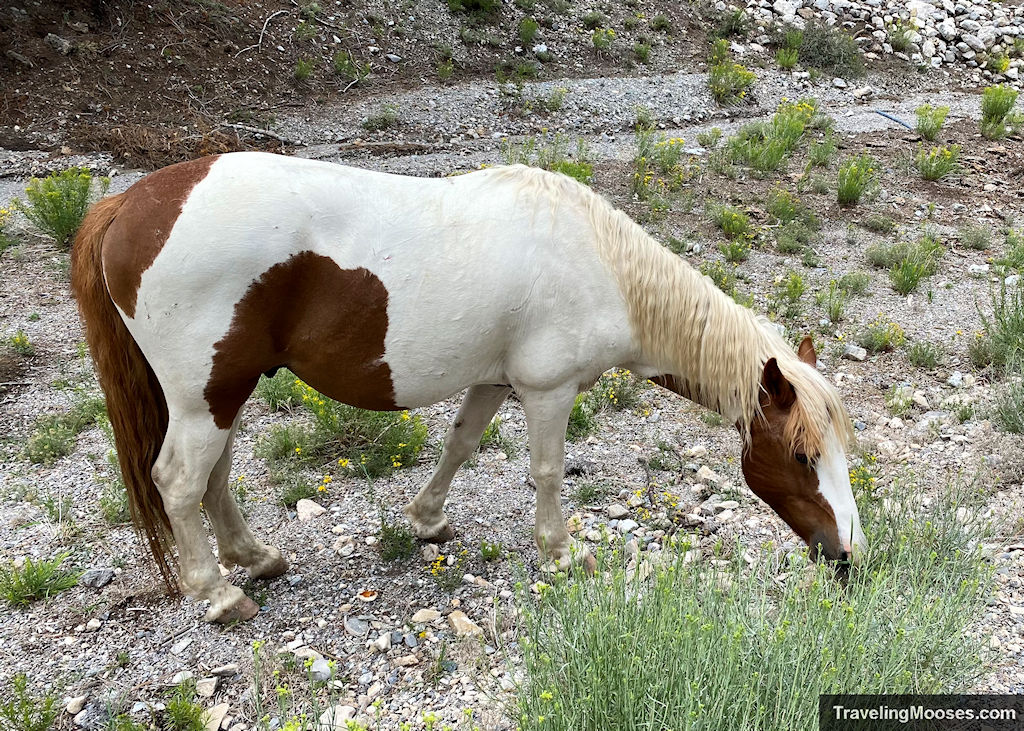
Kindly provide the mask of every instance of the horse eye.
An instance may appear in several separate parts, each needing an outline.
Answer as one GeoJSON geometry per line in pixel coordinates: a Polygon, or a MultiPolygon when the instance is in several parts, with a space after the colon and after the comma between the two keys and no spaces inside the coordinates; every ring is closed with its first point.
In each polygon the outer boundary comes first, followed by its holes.
{"type": "Polygon", "coordinates": [[[800,453],[795,453],[795,457],[798,462],[805,465],[808,464],[808,458],[806,454],[800,453]]]}

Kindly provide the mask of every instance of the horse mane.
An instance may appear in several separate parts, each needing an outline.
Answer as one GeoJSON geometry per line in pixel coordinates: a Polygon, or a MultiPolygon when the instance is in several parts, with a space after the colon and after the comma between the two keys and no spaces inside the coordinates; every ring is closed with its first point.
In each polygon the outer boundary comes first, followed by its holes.
{"type": "Polygon", "coordinates": [[[852,438],[851,421],[836,391],[815,368],[801,361],[772,324],[720,291],[712,281],[651,237],[641,226],[592,190],[566,176],[520,165],[503,169],[500,174],[514,177],[522,186],[555,207],[563,203],[577,207],[589,220],[597,253],[617,281],[626,305],[636,344],[646,361],[665,373],[686,379],[693,399],[736,423],[745,443],[749,445],[751,425],[756,418],[764,418],[760,400],[762,374],[766,361],[773,356],[798,395],[783,433],[792,449],[816,457],[824,451],[824,442],[833,423],[841,440],[852,438]]]}

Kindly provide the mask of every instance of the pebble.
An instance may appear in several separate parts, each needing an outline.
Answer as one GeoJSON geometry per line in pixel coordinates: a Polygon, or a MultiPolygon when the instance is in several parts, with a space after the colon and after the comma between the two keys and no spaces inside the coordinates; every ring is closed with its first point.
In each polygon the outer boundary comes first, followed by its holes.
{"type": "Polygon", "coordinates": [[[218,731],[221,725],[228,713],[230,707],[228,703],[222,703],[212,707],[206,711],[206,731],[218,731]]]}
{"type": "Polygon", "coordinates": [[[617,504],[612,504],[607,507],[605,511],[608,518],[614,520],[622,518],[629,514],[629,510],[624,506],[617,504]]]}
{"type": "Polygon", "coordinates": [[[321,731],[344,731],[349,728],[348,722],[354,718],[356,713],[356,708],[348,705],[332,705],[325,710],[320,716],[318,721],[321,731]]]}
{"type": "Polygon", "coordinates": [[[315,659],[309,670],[310,677],[315,681],[320,682],[326,682],[332,678],[333,674],[330,664],[325,658],[321,657],[315,659]]]}
{"type": "Polygon", "coordinates": [[[636,521],[629,519],[621,520],[617,526],[617,529],[620,533],[625,534],[631,533],[637,529],[639,525],[636,521]]]}
{"type": "Polygon", "coordinates": [[[357,637],[365,636],[369,630],[368,623],[356,617],[347,617],[344,621],[344,627],[347,634],[357,637]]]}
{"type": "Polygon", "coordinates": [[[212,675],[220,677],[229,677],[239,673],[239,665],[232,663],[216,667],[210,671],[212,675]]]}
{"type": "Polygon", "coordinates": [[[99,569],[91,569],[84,572],[80,577],[78,582],[81,586],[99,589],[107,585],[113,580],[115,573],[112,569],[105,568],[99,569]]]}
{"type": "Polygon", "coordinates": [[[412,616],[411,621],[415,624],[423,624],[430,623],[440,618],[441,614],[438,610],[430,608],[425,608],[420,610],[419,610],[412,616]]]}
{"type": "Polygon", "coordinates": [[[865,348],[851,344],[847,344],[844,349],[842,356],[845,359],[860,362],[865,360],[867,356],[867,352],[865,348]]]}
{"type": "Polygon", "coordinates": [[[170,685],[179,685],[184,682],[192,679],[194,676],[193,672],[188,670],[184,670],[179,672],[172,677],[170,681],[170,685]]]}
{"type": "Polygon", "coordinates": [[[305,522],[328,512],[327,509],[310,499],[302,498],[296,504],[296,513],[299,521],[305,522]]]}
{"type": "Polygon", "coordinates": [[[483,636],[483,630],[469,618],[464,612],[458,610],[451,612],[448,616],[448,622],[457,637],[462,637],[466,636],[479,637],[483,636]]]}
{"type": "Polygon", "coordinates": [[[99,630],[102,626],[103,622],[97,618],[92,618],[87,622],[86,627],[86,631],[94,631],[99,630]]]}
{"type": "Polygon", "coordinates": [[[372,642],[372,647],[381,653],[385,653],[391,649],[392,643],[392,637],[390,632],[384,632],[377,639],[372,642]]]}
{"type": "Polygon", "coordinates": [[[215,693],[218,685],[219,679],[218,677],[209,677],[196,682],[195,689],[197,694],[202,697],[212,697],[215,693]]]}
{"type": "Polygon", "coordinates": [[[81,712],[85,705],[87,698],[86,694],[75,697],[69,699],[65,707],[65,711],[70,715],[74,716],[81,712]]]}
{"type": "Polygon", "coordinates": [[[721,480],[718,475],[706,465],[702,465],[698,470],[696,474],[697,478],[706,482],[717,483],[721,480]]]}

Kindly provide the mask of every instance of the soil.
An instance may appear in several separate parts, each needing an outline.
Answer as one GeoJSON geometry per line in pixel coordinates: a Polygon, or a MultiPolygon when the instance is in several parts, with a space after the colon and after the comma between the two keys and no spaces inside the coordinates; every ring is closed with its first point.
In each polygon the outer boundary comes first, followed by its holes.
{"type": "MultiPolygon", "coordinates": [[[[771,52],[744,50],[743,62],[759,67],[757,88],[747,106],[720,110],[708,96],[702,70],[709,19],[675,4],[602,8],[620,34],[614,55],[596,56],[581,18],[597,6],[537,4],[538,39],[552,50],[537,79],[499,87],[494,68],[503,62],[532,60],[515,30],[524,12],[507,4],[494,24],[452,13],[444,3],[390,4],[344,0],[306,12],[291,2],[30,3],[1,9],[0,208],[19,195],[28,177],[75,164],[113,175],[112,192],[123,190],[153,166],[210,152],[255,147],[405,174],[438,176],[502,163],[504,146],[535,134],[583,139],[594,162],[594,188],[646,225],[657,238],[691,243],[683,255],[693,266],[720,261],[721,236],[705,213],[705,203],[732,202],[745,208],[763,232],[736,273],[758,312],[771,309],[776,282],[792,269],[809,285],[802,314],[785,322],[790,338],[814,333],[825,373],[837,384],[856,424],[859,447],[877,453],[883,489],[911,477],[938,490],[950,479],[977,480],[987,499],[980,511],[1000,528],[986,548],[996,570],[996,591],[973,631],[992,657],[973,691],[1024,693],[1021,438],[995,428],[989,409],[1001,386],[989,370],[975,368],[967,354],[993,290],[1003,281],[992,264],[1004,254],[1003,229],[1024,214],[1024,147],[1017,138],[992,143],[977,134],[978,92],[969,72],[917,74],[888,61],[841,89],[829,77],[804,79],[771,70],[771,52]],[[834,121],[841,157],[866,151],[881,163],[877,194],[851,209],[835,203],[835,164],[805,178],[806,147],[775,177],[717,174],[695,136],[718,125],[726,135],[771,113],[783,97],[815,96],[834,121]],[[687,184],[680,203],[660,217],[631,195],[636,106],[645,105],[666,137],[682,137],[698,173],[687,184]],[[864,252],[873,243],[917,238],[925,228],[937,232],[947,250],[937,273],[907,298],[891,290],[886,271],[871,269],[864,252]],[[875,111],[913,122],[916,105],[927,101],[952,107],[940,142],[961,145],[962,171],[940,183],[922,182],[911,162],[920,138],[875,111]],[[778,186],[794,191],[823,223],[811,266],[774,250],[766,199],[778,186]],[[934,342],[944,358],[931,370],[912,366],[904,348],[853,362],[841,358],[846,344],[878,317],[901,324],[910,342],[934,342]],[[870,273],[868,293],[849,301],[843,321],[832,323],[812,296],[854,270],[870,273]],[[340,50],[371,64],[370,78],[357,84],[328,72],[329,60],[340,50]],[[892,386],[908,386],[926,401],[896,419],[885,403],[892,386]],[[995,243],[983,252],[962,245],[957,231],[967,224],[987,226],[995,243]],[[398,111],[395,123],[372,133],[362,123],[389,103],[398,111]],[[871,213],[889,216],[898,227],[894,234],[874,234],[861,225],[871,213]],[[651,65],[637,66],[628,51],[643,33],[653,44],[651,65]],[[315,58],[315,71],[302,83],[292,73],[300,58],[315,58]],[[442,84],[436,70],[451,48],[455,78],[442,84]],[[674,30],[665,35],[648,27],[657,12],[667,13],[674,30]],[[535,102],[565,88],[564,104],[553,110],[535,102]],[[49,32],[73,43],[67,56],[45,39],[49,32]],[[973,404],[974,414],[962,421],[952,415],[957,402],[973,404]],[[625,19],[639,11],[646,22],[630,32],[625,19]],[[814,193],[814,174],[829,182],[829,192],[814,193]]],[[[373,484],[341,478],[316,498],[329,513],[305,522],[283,506],[255,447],[271,426],[287,419],[254,398],[245,408],[230,478],[245,485],[243,509],[260,538],[281,548],[293,566],[285,578],[252,584],[236,569],[230,576],[263,606],[255,620],[225,629],[207,626],[199,602],[165,596],[130,527],[106,524],[98,506],[110,473],[107,436],[96,427],[82,433],[72,454],[47,467],[25,461],[22,448],[39,415],[64,412],[95,384],[67,281],[67,255],[26,229],[16,228],[20,244],[2,254],[1,337],[24,331],[36,349],[32,357],[0,356],[0,559],[46,558],[66,549],[81,568],[113,568],[114,580],[102,589],[77,587],[51,600],[0,614],[0,667],[29,673],[34,688],[88,698],[81,725],[96,725],[108,707],[124,708],[139,719],[164,702],[167,685],[183,670],[205,679],[216,666],[238,663],[203,704],[228,703],[234,721],[253,722],[253,641],[267,641],[267,652],[305,645],[338,662],[337,700],[371,718],[370,702],[380,698],[387,729],[431,711],[452,724],[471,706],[482,728],[512,728],[504,710],[519,676],[510,590],[516,581],[540,577],[530,518],[533,506],[523,414],[513,399],[500,410],[507,446],[481,451],[455,478],[447,510],[459,542],[442,550],[467,557],[455,570],[470,576],[455,590],[435,583],[428,554],[392,564],[382,561],[377,544],[383,499],[387,521],[400,522],[399,510],[428,479],[457,398],[420,410],[432,438],[419,464],[373,484]],[[457,607],[485,629],[484,646],[454,638],[443,615],[457,607]],[[394,649],[379,654],[367,641],[393,630],[401,633],[394,649]],[[485,562],[477,550],[483,540],[502,544],[502,560],[485,562]],[[419,608],[438,608],[441,619],[418,625],[410,619],[419,608]],[[345,624],[355,617],[368,622],[367,634],[354,636],[345,624]],[[365,589],[378,592],[372,604],[357,598],[365,589]]],[[[710,425],[702,408],[650,387],[638,409],[602,413],[597,435],[569,446],[564,510],[589,527],[607,523],[603,508],[647,487],[651,476],[644,464],[663,442],[695,454],[721,478],[714,489],[696,478],[696,467],[656,478],[681,493],[687,511],[727,495],[740,505],[702,540],[774,541],[782,552],[800,548],[792,532],[742,485],[734,429],[710,425]],[[579,486],[604,484],[607,496],[593,505],[575,499],[579,486]]],[[[59,728],[73,728],[72,715],[62,714],[59,728]]]]}

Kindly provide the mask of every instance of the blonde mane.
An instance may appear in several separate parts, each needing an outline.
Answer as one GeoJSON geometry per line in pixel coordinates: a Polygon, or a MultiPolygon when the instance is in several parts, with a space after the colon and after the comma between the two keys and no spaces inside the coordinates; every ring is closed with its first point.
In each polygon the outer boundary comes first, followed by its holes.
{"type": "Polygon", "coordinates": [[[648,235],[641,226],[590,189],[565,176],[513,165],[506,171],[554,207],[563,202],[579,207],[589,220],[597,253],[616,280],[626,304],[636,344],[644,360],[665,373],[686,380],[693,399],[737,424],[745,442],[749,441],[752,422],[763,414],[760,404],[761,379],[765,362],[773,356],[798,395],[786,425],[785,436],[793,449],[815,457],[821,453],[832,424],[842,442],[852,437],[851,421],[835,390],[816,369],[802,362],[770,322],[730,299],[707,278],[648,235]]]}

